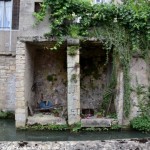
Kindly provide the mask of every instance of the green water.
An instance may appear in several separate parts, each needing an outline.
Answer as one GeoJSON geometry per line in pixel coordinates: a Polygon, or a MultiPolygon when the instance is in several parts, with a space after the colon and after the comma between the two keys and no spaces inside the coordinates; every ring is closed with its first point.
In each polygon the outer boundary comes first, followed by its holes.
{"type": "Polygon", "coordinates": [[[1,119],[0,122],[0,141],[78,141],[97,140],[103,140],[116,139],[120,139],[139,138],[150,138],[150,133],[148,134],[132,131],[116,131],[98,132],[85,132],[75,133],[71,133],[68,131],[30,131],[32,130],[25,131],[19,130],[19,131],[15,129],[15,124],[14,120],[5,120],[1,119]]]}

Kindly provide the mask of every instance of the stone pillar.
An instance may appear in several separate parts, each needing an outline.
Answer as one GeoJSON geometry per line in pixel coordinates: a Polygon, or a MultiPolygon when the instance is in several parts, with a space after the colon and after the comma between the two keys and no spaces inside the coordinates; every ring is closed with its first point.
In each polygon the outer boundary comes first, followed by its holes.
{"type": "Polygon", "coordinates": [[[67,95],[68,111],[68,122],[70,125],[76,123],[80,121],[80,74],[79,57],[79,40],[76,40],[72,39],[67,41],[68,46],[67,47],[67,65],[68,83],[68,91],[67,95]]]}
{"type": "Polygon", "coordinates": [[[17,43],[16,52],[16,108],[15,113],[16,127],[24,127],[26,122],[27,116],[27,104],[25,100],[25,79],[24,81],[25,73],[25,58],[26,48],[26,44],[23,42],[18,41],[17,43]]]}
{"type": "Polygon", "coordinates": [[[124,91],[124,86],[123,75],[123,71],[121,70],[119,70],[117,78],[117,91],[116,95],[115,104],[117,115],[117,117],[119,125],[122,125],[123,123],[123,105],[124,91]]]}

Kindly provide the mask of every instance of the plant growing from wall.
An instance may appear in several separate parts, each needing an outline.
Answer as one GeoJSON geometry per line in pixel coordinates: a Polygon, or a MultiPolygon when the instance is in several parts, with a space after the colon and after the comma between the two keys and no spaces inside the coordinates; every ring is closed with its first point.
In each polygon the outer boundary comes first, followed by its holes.
{"type": "MultiPolygon", "coordinates": [[[[149,51],[150,47],[150,4],[148,0],[129,0],[125,1],[123,5],[114,5],[113,3],[107,4],[98,4],[92,5],[91,1],[85,0],[49,0],[43,0],[43,4],[40,6],[42,7],[40,12],[34,14],[36,18],[38,23],[43,20],[47,13],[47,9],[51,8],[50,9],[49,17],[50,21],[50,26],[51,32],[47,34],[47,37],[56,36],[58,39],[57,45],[53,49],[57,49],[63,41],[63,37],[68,36],[75,38],[80,37],[81,40],[85,40],[89,38],[97,38],[97,40],[103,44],[106,50],[107,58],[106,64],[108,61],[109,55],[113,50],[113,67],[112,78],[111,82],[116,81],[116,76],[117,72],[116,63],[119,62],[124,74],[124,111],[126,118],[129,114],[130,110],[130,85],[129,68],[130,60],[133,54],[141,55],[145,57],[149,51]],[[79,22],[75,22],[78,17],[79,22]]],[[[116,83],[111,83],[108,87],[109,94],[107,92],[107,101],[110,101],[115,92],[111,90],[115,88],[116,83]]]]}
{"type": "Polygon", "coordinates": [[[52,82],[57,81],[57,79],[56,74],[52,74],[47,76],[47,81],[52,82]]]}
{"type": "Polygon", "coordinates": [[[136,93],[138,98],[138,106],[140,110],[140,115],[136,117],[132,120],[131,120],[130,124],[131,122],[131,127],[134,129],[141,131],[149,132],[150,130],[150,86],[148,89],[142,85],[138,84],[137,85],[137,86],[135,90],[136,93]]]}
{"type": "Polygon", "coordinates": [[[5,119],[10,118],[8,119],[12,118],[11,119],[13,118],[14,120],[15,115],[14,117],[14,113],[10,112],[8,112],[0,111],[0,119],[5,119]]]}
{"type": "Polygon", "coordinates": [[[79,46],[69,46],[67,50],[68,51],[68,55],[73,56],[75,56],[77,53],[78,48],[79,50],[79,46]]]}
{"type": "Polygon", "coordinates": [[[71,77],[71,82],[77,83],[77,74],[72,74],[71,77]]]}

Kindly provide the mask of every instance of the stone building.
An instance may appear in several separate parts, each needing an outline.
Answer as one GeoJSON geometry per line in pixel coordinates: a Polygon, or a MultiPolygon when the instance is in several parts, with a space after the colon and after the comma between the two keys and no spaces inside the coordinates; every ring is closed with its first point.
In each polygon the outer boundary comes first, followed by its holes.
{"type": "MultiPolygon", "coordinates": [[[[109,82],[109,77],[111,70],[111,63],[104,67],[105,59],[104,60],[106,54],[103,51],[102,45],[89,40],[88,43],[80,43],[80,41],[76,39],[66,39],[66,42],[59,48],[61,49],[57,52],[50,51],[45,48],[52,48],[56,41],[57,40],[53,39],[46,40],[42,35],[50,30],[47,25],[49,21],[47,17],[40,25],[34,26],[35,20],[33,13],[39,10],[39,4],[43,0],[6,0],[8,1],[2,0],[0,3],[0,110],[5,111],[14,111],[15,113],[16,126],[18,127],[25,126],[26,122],[30,120],[34,121],[34,117],[30,117],[28,107],[36,108],[41,98],[41,93],[43,94],[45,100],[50,100],[53,104],[60,103],[63,105],[63,111],[66,111],[69,124],[77,123],[81,120],[80,116],[81,112],[85,112],[89,110],[93,112],[98,109],[98,107],[102,100],[102,94],[106,84],[109,82]],[[66,51],[72,48],[77,48],[77,53],[73,56],[69,55],[66,51]],[[79,51],[79,46],[82,46],[82,52],[79,51]],[[101,54],[96,50],[101,49],[101,54]],[[88,52],[86,50],[92,50],[92,53],[88,52]]],[[[131,75],[131,83],[133,87],[139,86],[136,83],[149,87],[149,67],[145,60],[141,58],[133,57],[132,59],[130,71],[131,75]]],[[[123,120],[123,72],[120,70],[118,74],[117,89],[117,95],[115,99],[115,104],[119,123],[124,124],[129,122],[123,120]]],[[[132,92],[131,96],[132,100],[132,103],[130,119],[138,114],[137,99],[136,93],[132,92]]],[[[66,123],[64,118],[50,118],[49,123],[55,123],[62,124],[66,123]]],[[[108,124],[110,124],[112,120],[108,120],[108,124]]],[[[86,122],[83,118],[83,125],[86,122]]]]}

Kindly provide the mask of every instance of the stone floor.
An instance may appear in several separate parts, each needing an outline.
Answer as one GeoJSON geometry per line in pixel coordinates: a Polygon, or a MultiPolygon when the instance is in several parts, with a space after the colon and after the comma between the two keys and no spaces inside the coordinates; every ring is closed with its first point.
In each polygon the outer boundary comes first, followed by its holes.
{"type": "Polygon", "coordinates": [[[62,125],[66,124],[65,118],[57,117],[56,117],[53,115],[49,113],[44,113],[46,114],[40,113],[36,114],[32,115],[34,116],[29,116],[27,120],[27,124],[29,125],[38,124],[44,125],[49,124],[53,124],[62,125]]]}

